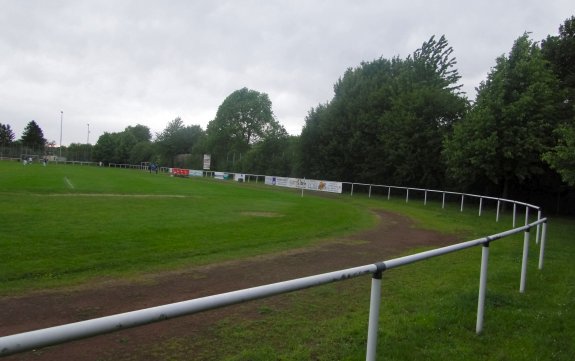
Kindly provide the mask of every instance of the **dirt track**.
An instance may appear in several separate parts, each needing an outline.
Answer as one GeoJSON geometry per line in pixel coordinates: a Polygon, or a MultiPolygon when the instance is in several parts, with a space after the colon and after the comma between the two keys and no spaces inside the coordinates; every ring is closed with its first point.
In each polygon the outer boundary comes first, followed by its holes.
{"type": "MultiPolygon", "coordinates": [[[[103,282],[87,288],[59,291],[0,299],[0,335],[6,335],[160,305],[250,287],[371,263],[392,258],[400,252],[417,246],[428,245],[439,246],[455,242],[454,237],[414,228],[409,218],[381,211],[378,224],[375,228],[346,238],[325,242],[317,246],[266,256],[150,276],[131,282],[103,282]]],[[[4,360],[88,360],[119,359],[146,344],[156,343],[181,335],[190,335],[201,332],[215,322],[233,313],[235,306],[176,319],[128,330],[7,357],[4,360]]]]}

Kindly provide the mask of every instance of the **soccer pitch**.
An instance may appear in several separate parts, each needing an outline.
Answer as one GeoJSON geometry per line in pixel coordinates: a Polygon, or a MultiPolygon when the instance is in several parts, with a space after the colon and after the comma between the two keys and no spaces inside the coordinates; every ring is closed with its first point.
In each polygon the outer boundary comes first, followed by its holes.
{"type": "Polygon", "coordinates": [[[151,174],[146,171],[49,164],[46,168],[40,164],[24,165],[14,162],[0,162],[0,245],[2,249],[0,267],[0,294],[6,295],[40,289],[78,284],[93,279],[125,277],[192,266],[274,252],[308,245],[328,237],[352,232],[373,224],[373,219],[367,210],[336,199],[302,195],[297,191],[279,189],[253,183],[240,183],[199,178],[187,179],[171,177],[165,174],[151,174]]]}

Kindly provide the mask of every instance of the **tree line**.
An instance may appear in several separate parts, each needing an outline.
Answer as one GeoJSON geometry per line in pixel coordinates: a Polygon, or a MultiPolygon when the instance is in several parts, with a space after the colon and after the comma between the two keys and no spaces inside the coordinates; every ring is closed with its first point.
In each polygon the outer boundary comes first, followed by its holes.
{"type": "MultiPolygon", "coordinates": [[[[558,35],[550,35],[540,41],[534,41],[527,32],[516,39],[508,53],[497,58],[486,79],[479,84],[473,102],[463,93],[456,60],[445,36],[431,38],[406,58],[379,58],[348,69],[334,85],[334,97],[329,101],[310,109],[300,136],[290,136],[276,118],[268,94],[245,88],[236,90],[221,103],[214,118],[205,129],[197,125],[185,125],[181,118],[172,119],[163,131],[152,136],[149,128],[143,125],[129,126],[121,133],[106,133],[99,138],[91,155],[94,161],[121,163],[155,162],[161,165],[201,169],[203,154],[212,154],[212,169],[226,171],[326,179],[353,182],[464,190],[496,196],[526,198],[572,198],[575,178],[575,16],[560,25],[558,35]]],[[[0,125],[0,141],[5,142],[6,125],[0,125]]]]}

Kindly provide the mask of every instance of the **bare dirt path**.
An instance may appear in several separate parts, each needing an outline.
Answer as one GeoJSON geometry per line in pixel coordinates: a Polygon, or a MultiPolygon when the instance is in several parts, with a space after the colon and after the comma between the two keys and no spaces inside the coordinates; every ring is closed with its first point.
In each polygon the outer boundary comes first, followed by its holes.
{"type": "MultiPolygon", "coordinates": [[[[7,297],[0,299],[0,336],[73,322],[221,293],[371,263],[392,258],[401,252],[414,247],[427,245],[438,246],[454,243],[455,237],[415,228],[408,218],[388,212],[378,212],[379,222],[375,228],[346,238],[324,242],[319,245],[277,254],[195,268],[146,277],[130,282],[123,281],[105,282],[88,287],[34,294],[20,297],[7,297]]],[[[170,320],[150,325],[7,357],[4,360],[87,360],[120,359],[145,345],[162,342],[173,337],[200,333],[214,323],[234,313],[238,306],[227,308],[170,320]]]]}

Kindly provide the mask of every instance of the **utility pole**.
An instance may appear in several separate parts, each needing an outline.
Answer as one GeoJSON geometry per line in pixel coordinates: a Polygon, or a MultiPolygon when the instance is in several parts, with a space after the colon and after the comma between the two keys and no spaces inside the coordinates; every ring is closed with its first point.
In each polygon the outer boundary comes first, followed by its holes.
{"type": "Polygon", "coordinates": [[[59,155],[61,159],[62,156],[62,131],[63,115],[63,111],[61,111],[61,115],[60,138],[60,150],[59,155]]]}

